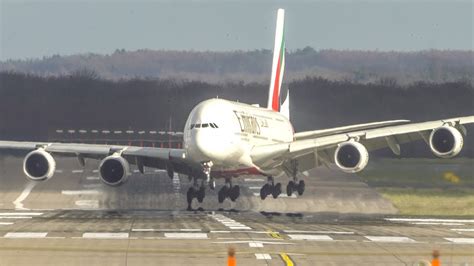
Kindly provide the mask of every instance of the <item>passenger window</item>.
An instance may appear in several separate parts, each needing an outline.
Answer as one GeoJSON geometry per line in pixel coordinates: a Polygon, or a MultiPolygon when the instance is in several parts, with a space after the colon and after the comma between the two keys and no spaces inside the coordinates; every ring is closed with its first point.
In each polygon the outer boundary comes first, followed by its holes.
{"type": "Polygon", "coordinates": [[[195,128],[200,128],[201,126],[201,124],[195,124],[195,128]]]}
{"type": "Polygon", "coordinates": [[[202,123],[202,128],[206,128],[210,125],[207,123],[203,124],[202,123]]]}

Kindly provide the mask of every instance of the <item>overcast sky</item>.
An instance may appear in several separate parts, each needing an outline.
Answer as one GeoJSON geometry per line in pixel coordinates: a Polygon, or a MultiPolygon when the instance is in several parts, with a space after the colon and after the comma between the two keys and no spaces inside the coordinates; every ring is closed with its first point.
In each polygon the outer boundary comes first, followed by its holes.
{"type": "Polygon", "coordinates": [[[239,50],[272,49],[276,14],[276,8],[281,7],[286,8],[286,39],[287,49],[292,50],[309,46],[319,49],[401,50],[406,51],[429,49],[452,49],[473,50],[473,1],[429,1],[425,0],[389,1],[378,0],[368,1],[321,1],[297,0],[277,1],[255,0],[240,1],[212,0],[139,1],[83,0],[44,1],[0,0],[1,18],[1,40],[0,60],[12,59],[35,58],[57,54],[65,55],[77,53],[111,53],[116,49],[136,50],[141,49],[204,50],[239,50]]]}

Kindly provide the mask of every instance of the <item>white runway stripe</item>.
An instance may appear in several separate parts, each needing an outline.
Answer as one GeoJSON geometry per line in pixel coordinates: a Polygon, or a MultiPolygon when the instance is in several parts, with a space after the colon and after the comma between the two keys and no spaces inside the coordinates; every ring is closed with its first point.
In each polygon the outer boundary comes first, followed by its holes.
{"type": "Polygon", "coordinates": [[[409,222],[409,224],[420,225],[436,225],[453,226],[462,226],[466,224],[458,223],[441,222],[409,222]]]}
{"type": "Polygon", "coordinates": [[[364,237],[370,240],[370,241],[377,242],[385,242],[404,243],[413,243],[417,241],[407,237],[388,236],[366,236],[364,237]]]}
{"type": "Polygon", "coordinates": [[[100,193],[99,191],[95,190],[64,190],[60,192],[64,195],[96,195],[100,193]]]}
{"type": "Polygon", "coordinates": [[[34,217],[30,216],[0,216],[0,219],[31,219],[34,217]]]}
{"type": "Polygon", "coordinates": [[[23,202],[29,195],[34,187],[36,186],[37,182],[31,181],[29,181],[24,189],[17,199],[14,201],[13,202],[14,205],[16,210],[30,210],[26,208],[24,208],[23,202]]]}
{"type": "Polygon", "coordinates": [[[81,207],[81,208],[90,209],[95,209],[99,208],[99,201],[97,200],[77,200],[79,201],[75,201],[75,205],[81,207]]]}
{"type": "Polygon", "coordinates": [[[85,178],[87,179],[85,180],[98,180],[101,178],[99,177],[93,176],[89,176],[85,178]]]}
{"type": "Polygon", "coordinates": [[[286,233],[294,233],[311,234],[342,234],[340,235],[349,234],[354,234],[354,232],[348,231],[315,231],[297,230],[282,230],[286,233]]]}
{"type": "Polygon", "coordinates": [[[0,216],[39,216],[43,214],[42,212],[7,212],[3,213],[0,213],[0,216]]]}
{"type": "Polygon", "coordinates": [[[256,253],[255,256],[257,260],[271,260],[272,258],[270,254],[264,253],[256,253]]]}
{"type": "Polygon", "coordinates": [[[73,175],[74,174],[78,173],[82,173],[85,171],[83,170],[72,170],[73,175]]]}
{"type": "Polygon", "coordinates": [[[263,246],[263,243],[259,242],[249,242],[248,245],[249,243],[249,247],[260,248],[264,247],[263,246]]]}
{"type": "Polygon", "coordinates": [[[288,237],[289,237],[293,240],[303,240],[322,241],[331,241],[333,240],[330,236],[326,235],[313,235],[295,234],[289,234],[288,237]]]}
{"type": "Polygon", "coordinates": [[[126,239],[129,237],[129,233],[105,233],[89,232],[85,232],[87,233],[83,233],[82,238],[91,239],[126,239]]]}
{"type": "Polygon", "coordinates": [[[55,173],[63,173],[63,170],[57,169],[59,170],[55,170],[55,173]]]}
{"type": "Polygon", "coordinates": [[[474,219],[443,219],[419,218],[415,219],[407,218],[385,218],[385,220],[397,222],[439,222],[458,223],[474,223],[474,219]]]}
{"type": "Polygon", "coordinates": [[[49,233],[45,232],[10,232],[4,235],[5,238],[44,238],[49,233]]]}
{"type": "Polygon", "coordinates": [[[444,238],[447,240],[453,243],[460,244],[474,244],[474,238],[444,238]]]}
{"type": "Polygon", "coordinates": [[[0,225],[11,225],[15,223],[12,222],[0,222],[0,225]]]}
{"type": "Polygon", "coordinates": [[[135,232],[199,232],[203,230],[201,229],[190,229],[186,228],[176,229],[161,229],[143,228],[133,228],[132,231],[135,232]]]}
{"type": "Polygon", "coordinates": [[[453,229],[449,229],[453,231],[464,232],[474,232],[474,228],[455,228],[453,229]]]}
{"type": "Polygon", "coordinates": [[[265,180],[266,179],[256,178],[245,178],[244,181],[247,182],[264,182],[265,180]]]}
{"type": "Polygon", "coordinates": [[[167,238],[178,239],[208,239],[208,235],[205,233],[166,233],[163,235],[167,238]]]}

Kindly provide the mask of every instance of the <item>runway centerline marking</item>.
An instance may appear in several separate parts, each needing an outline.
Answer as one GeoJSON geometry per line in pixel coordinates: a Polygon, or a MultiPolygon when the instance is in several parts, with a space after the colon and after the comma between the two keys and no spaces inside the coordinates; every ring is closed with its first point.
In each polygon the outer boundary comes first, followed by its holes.
{"type": "Polygon", "coordinates": [[[66,195],[95,195],[100,194],[100,192],[96,190],[65,190],[61,191],[61,194],[66,195]]]}
{"type": "Polygon", "coordinates": [[[208,237],[207,233],[166,233],[164,234],[165,238],[180,239],[208,239],[208,237]]]}
{"type": "Polygon", "coordinates": [[[46,232],[10,232],[6,234],[5,234],[4,238],[45,238],[48,233],[46,232]]]}
{"type": "Polygon", "coordinates": [[[125,239],[129,238],[129,233],[125,233],[97,232],[85,232],[87,233],[83,233],[82,238],[89,239],[125,239]]]}
{"type": "Polygon", "coordinates": [[[442,219],[422,218],[413,218],[415,219],[407,218],[386,218],[384,219],[389,221],[396,222],[439,222],[458,223],[474,223],[474,219],[442,219]]]}
{"type": "Polygon", "coordinates": [[[283,232],[288,233],[294,233],[311,234],[339,234],[344,235],[342,234],[353,235],[354,233],[355,232],[347,231],[316,231],[298,230],[283,230],[283,232]]]}
{"type": "Polygon", "coordinates": [[[474,238],[443,238],[453,243],[460,244],[474,244],[474,238]]]}
{"type": "Polygon", "coordinates": [[[101,177],[92,176],[88,176],[87,175],[86,180],[99,180],[100,178],[101,177]]]}
{"type": "Polygon", "coordinates": [[[326,235],[314,235],[296,234],[288,234],[288,238],[289,237],[293,240],[302,240],[321,241],[333,241],[333,240],[330,236],[326,235]]]}
{"type": "Polygon", "coordinates": [[[15,223],[12,222],[0,222],[0,225],[11,225],[15,223]]]}
{"type": "Polygon", "coordinates": [[[85,170],[72,170],[71,172],[74,174],[81,173],[85,172],[83,171],[85,170]]]}
{"type": "Polygon", "coordinates": [[[373,242],[384,242],[403,243],[415,243],[416,241],[412,239],[407,237],[391,236],[363,236],[373,242]]]}
{"type": "Polygon", "coordinates": [[[15,209],[18,210],[29,210],[29,209],[24,207],[23,202],[29,195],[34,187],[36,186],[37,182],[33,181],[29,181],[22,192],[19,196],[13,203],[15,205],[15,209]]]}
{"type": "Polygon", "coordinates": [[[184,228],[178,229],[180,228],[174,229],[162,229],[144,228],[134,228],[133,227],[132,232],[200,232],[203,230],[201,229],[184,228]]]}
{"type": "Polygon", "coordinates": [[[41,212],[6,212],[4,213],[0,213],[0,216],[40,216],[44,214],[41,212]]]}

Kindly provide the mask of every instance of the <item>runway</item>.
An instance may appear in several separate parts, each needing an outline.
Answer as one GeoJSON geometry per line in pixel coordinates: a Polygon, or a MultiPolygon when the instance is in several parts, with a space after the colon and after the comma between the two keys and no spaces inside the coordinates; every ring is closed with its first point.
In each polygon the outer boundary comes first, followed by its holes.
{"type": "Polygon", "coordinates": [[[227,248],[232,245],[237,251],[238,265],[345,265],[349,262],[353,265],[412,265],[418,261],[430,258],[430,253],[434,248],[441,251],[443,265],[472,265],[474,261],[474,219],[457,220],[407,220],[397,221],[387,217],[315,215],[272,215],[253,212],[212,212],[158,211],[145,210],[137,211],[85,211],[73,210],[51,211],[20,211],[2,210],[0,214],[0,265],[225,265],[227,248]]]}
{"type": "Polygon", "coordinates": [[[147,169],[147,175],[134,174],[125,186],[113,188],[102,185],[95,170],[96,164],[88,163],[85,169],[80,168],[74,159],[59,159],[57,173],[51,180],[39,183],[28,182],[21,172],[21,158],[0,157],[0,265],[225,265],[229,246],[235,247],[238,265],[412,265],[421,260],[429,260],[432,249],[440,250],[442,265],[474,265],[474,217],[459,218],[441,217],[399,217],[394,207],[356,177],[327,169],[321,169],[306,174],[307,190],[302,197],[285,197],[262,201],[255,194],[264,181],[261,177],[249,177],[237,182],[242,188],[242,196],[234,203],[227,201],[222,206],[217,203],[216,192],[209,192],[203,204],[193,203],[194,211],[186,211],[185,192],[189,185],[187,178],[175,176],[171,181],[163,172],[147,169]]]}

